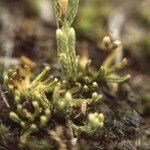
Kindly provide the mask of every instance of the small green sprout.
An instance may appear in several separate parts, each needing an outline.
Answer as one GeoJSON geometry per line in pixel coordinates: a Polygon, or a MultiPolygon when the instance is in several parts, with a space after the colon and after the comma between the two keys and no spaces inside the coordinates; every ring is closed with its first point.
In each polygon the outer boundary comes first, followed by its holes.
{"type": "Polygon", "coordinates": [[[9,132],[9,128],[8,128],[2,124],[0,122],[0,139],[3,135],[4,136],[9,132]]]}
{"type": "Polygon", "coordinates": [[[75,47],[75,32],[73,28],[71,26],[76,15],[78,7],[79,0],[52,0],[56,16],[57,28],[58,28],[56,32],[57,45],[59,61],[64,77],[69,80],[75,80],[77,76],[77,63],[75,47]]]}
{"type": "Polygon", "coordinates": [[[88,122],[87,124],[82,126],[78,126],[74,124],[72,124],[74,123],[70,121],[69,123],[68,121],[68,125],[71,129],[72,128],[73,131],[75,135],[77,135],[82,132],[84,132],[88,134],[92,134],[93,133],[104,126],[104,117],[103,113],[90,113],[88,116],[88,122]]]}

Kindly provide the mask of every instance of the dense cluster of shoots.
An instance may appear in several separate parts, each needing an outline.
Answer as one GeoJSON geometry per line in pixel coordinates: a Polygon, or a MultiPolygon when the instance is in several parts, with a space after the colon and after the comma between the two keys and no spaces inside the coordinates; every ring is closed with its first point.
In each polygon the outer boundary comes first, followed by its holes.
{"type": "Polygon", "coordinates": [[[57,28],[56,34],[58,53],[59,65],[60,63],[63,78],[58,78],[52,75],[50,68],[46,67],[34,80],[32,77],[31,70],[31,66],[33,66],[29,60],[24,58],[22,63],[27,64],[23,67],[19,67],[14,70],[9,70],[8,75],[6,75],[4,80],[6,88],[13,101],[10,101],[10,110],[9,117],[15,122],[19,124],[22,130],[22,134],[20,140],[21,144],[25,144],[30,134],[42,130],[48,131],[51,126],[54,122],[55,118],[60,118],[64,120],[64,124],[69,130],[71,135],[75,136],[83,132],[88,134],[93,133],[104,126],[104,115],[100,111],[96,112],[91,112],[87,111],[87,107],[92,107],[98,103],[102,100],[101,86],[105,84],[117,83],[121,83],[126,81],[131,77],[128,75],[123,77],[119,77],[116,72],[121,69],[127,64],[127,60],[123,59],[120,63],[116,64],[114,62],[117,55],[120,49],[121,44],[122,43],[118,41],[112,42],[108,36],[103,39],[103,45],[111,50],[111,54],[107,57],[102,66],[97,70],[91,66],[91,62],[90,59],[84,68],[79,62],[76,56],[75,45],[75,32],[71,25],[74,19],[77,12],[79,0],[52,0],[56,16],[57,28]],[[86,118],[84,122],[78,123],[78,125],[74,122],[74,118],[80,118],[81,116],[86,118]]]}
{"type": "Polygon", "coordinates": [[[79,0],[52,0],[53,2],[55,12],[56,16],[57,30],[56,32],[57,46],[59,61],[64,77],[68,80],[75,80],[77,77],[77,63],[75,47],[75,33],[74,29],[71,26],[74,19],[76,15],[78,7],[79,0]]]}

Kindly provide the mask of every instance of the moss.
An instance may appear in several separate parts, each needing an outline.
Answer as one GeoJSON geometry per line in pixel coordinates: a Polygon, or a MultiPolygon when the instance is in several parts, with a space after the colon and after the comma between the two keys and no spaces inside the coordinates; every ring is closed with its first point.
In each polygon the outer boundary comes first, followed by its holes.
{"type": "MultiPolygon", "coordinates": [[[[96,107],[96,105],[101,103],[103,96],[102,88],[114,84],[120,84],[130,79],[130,75],[126,75],[121,78],[117,73],[118,71],[126,66],[128,60],[124,59],[116,65],[115,60],[122,47],[122,43],[119,41],[112,42],[109,37],[105,37],[103,41],[103,45],[110,50],[110,54],[99,68],[100,69],[95,69],[91,64],[91,60],[84,66],[81,65],[79,59],[76,55],[75,44],[76,44],[75,31],[71,26],[77,13],[79,0],[70,0],[65,11],[62,12],[64,4],[62,6],[59,0],[54,0],[53,3],[56,16],[57,27],[56,34],[58,57],[58,61],[60,65],[61,71],[60,75],[56,77],[51,71],[50,67],[47,66],[39,75],[33,77],[32,71],[34,63],[26,58],[23,60],[24,66],[9,70],[4,79],[4,83],[8,96],[12,98],[9,102],[10,106],[9,113],[9,118],[6,120],[11,120],[20,127],[18,144],[20,148],[26,147],[27,145],[32,149],[36,149],[34,137],[37,141],[39,137],[44,139],[37,142],[46,148],[51,146],[48,143],[49,139],[45,139],[46,136],[51,139],[55,140],[59,147],[65,146],[62,139],[63,133],[63,129],[58,129],[58,125],[61,125],[65,127],[66,131],[71,138],[74,138],[84,133],[88,135],[94,134],[105,126],[105,116],[99,108],[96,112],[89,109],[96,107]],[[57,130],[61,131],[59,134],[57,130]]],[[[12,129],[14,127],[10,124],[9,124],[12,129]]]]}

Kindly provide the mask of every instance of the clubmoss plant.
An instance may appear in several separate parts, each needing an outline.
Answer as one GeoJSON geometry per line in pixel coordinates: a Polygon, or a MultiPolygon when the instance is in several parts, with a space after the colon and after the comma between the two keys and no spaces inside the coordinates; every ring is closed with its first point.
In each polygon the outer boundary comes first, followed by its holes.
{"type": "Polygon", "coordinates": [[[52,0],[56,16],[57,30],[56,32],[57,46],[59,61],[64,77],[69,80],[75,80],[77,76],[77,64],[75,46],[75,32],[73,28],[71,26],[77,13],[79,0],[52,0]]]}
{"type": "Polygon", "coordinates": [[[76,44],[75,37],[75,31],[71,26],[73,22],[77,12],[79,0],[52,0],[56,16],[57,29],[56,34],[58,53],[58,58],[62,73],[59,77],[55,77],[50,71],[51,68],[47,67],[38,75],[33,80],[30,65],[11,70],[8,71],[8,75],[6,75],[4,81],[6,89],[11,97],[10,106],[9,118],[15,122],[19,125],[21,129],[21,133],[20,140],[21,145],[27,144],[27,142],[32,133],[38,133],[43,130],[49,133],[49,130],[60,124],[59,119],[63,120],[64,125],[68,130],[72,136],[76,136],[83,132],[87,134],[93,133],[104,126],[104,114],[99,111],[97,112],[91,112],[87,111],[87,108],[92,107],[98,103],[101,102],[102,98],[101,86],[112,83],[121,83],[126,81],[131,77],[128,75],[123,77],[119,77],[115,72],[121,69],[127,64],[127,60],[123,59],[119,64],[114,64],[115,59],[120,49],[121,42],[117,41],[113,42],[110,41],[109,37],[104,37],[103,44],[111,49],[111,53],[106,59],[101,67],[97,70],[91,66],[91,61],[89,60],[85,67],[82,66],[76,56],[75,45],[76,44]],[[79,118],[78,123],[74,122],[74,118],[79,118]],[[85,117],[84,121],[81,121],[81,117],[85,117]]]}
{"type": "Polygon", "coordinates": [[[14,99],[14,102],[12,103],[11,110],[9,114],[9,117],[14,121],[20,125],[24,132],[21,138],[21,142],[25,142],[24,140],[26,136],[33,132],[37,131],[41,128],[46,126],[51,117],[52,106],[48,99],[46,97],[46,92],[53,90],[58,81],[58,79],[53,77],[54,76],[48,76],[50,69],[51,68],[47,67],[31,82],[31,74],[30,69],[26,66],[23,68],[17,68],[15,72],[13,73],[10,72],[6,77],[5,75],[5,85],[7,88],[9,92],[14,99]]]}

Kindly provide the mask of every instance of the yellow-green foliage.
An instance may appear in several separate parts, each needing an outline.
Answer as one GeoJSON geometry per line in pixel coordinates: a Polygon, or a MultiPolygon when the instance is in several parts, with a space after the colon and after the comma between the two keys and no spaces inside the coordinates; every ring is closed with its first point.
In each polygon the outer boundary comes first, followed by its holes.
{"type": "MultiPolygon", "coordinates": [[[[46,127],[50,124],[51,117],[56,116],[62,118],[66,120],[66,125],[71,128],[75,126],[78,128],[75,129],[79,132],[83,128],[85,133],[87,127],[87,132],[91,132],[95,131],[94,126],[89,118],[89,123],[85,126],[79,128],[71,122],[70,117],[74,109],[80,107],[82,113],[86,113],[86,108],[83,106],[98,102],[103,97],[97,94],[96,92],[92,94],[91,98],[85,99],[87,98],[76,98],[75,94],[79,91],[77,87],[73,87],[69,89],[69,87],[65,89],[66,84],[65,80],[60,81],[49,74],[50,68],[46,67],[32,82],[31,79],[31,73],[28,67],[22,68],[17,68],[14,73],[10,72],[5,78],[5,85],[10,95],[13,99],[9,116],[12,120],[20,125],[23,131],[23,133],[20,139],[22,144],[26,143],[26,138],[33,132],[38,132],[41,128],[46,127]],[[53,95],[49,98],[46,97],[46,92],[53,95]]],[[[97,115],[97,128],[102,127],[104,119],[98,119],[97,115]]]]}
{"type": "Polygon", "coordinates": [[[84,68],[79,62],[76,56],[75,45],[75,32],[71,25],[73,21],[77,11],[78,5],[79,0],[53,0],[54,8],[56,16],[57,26],[56,37],[57,41],[59,61],[63,75],[63,77],[57,78],[50,73],[50,68],[46,67],[36,78],[32,80],[32,76],[30,68],[26,66],[24,67],[20,67],[13,71],[11,70],[9,71],[4,80],[6,88],[9,94],[12,98],[12,101],[10,103],[10,110],[9,117],[15,122],[19,124],[22,129],[20,140],[22,144],[26,143],[28,138],[31,133],[40,131],[41,129],[48,132],[48,128],[50,128],[56,118],[60,118],[64,120],[64,125],[67,126],[70,132],[73,136],[78,134],[82,132],[89,133],[87,134],[93,133],[99,129],[104,126],[104,117],[103,113],[97,112],[92,113],[87,111],[87,107],[91,107],[91,104],[95,105],[102,100],[102,94],[100,91],[101,86],[105,84],[114,83],[120,83],[124,82],[130,78],[130,75],[120,77],[115,73],[121,69],[127,64],[127,60],[123,59],[119,64],[114,64],[114,61],[121,47],[122,47],[121,42],[117,41],[113,42],[112,43],[108,36],[104,38],[103,43],[108,48],[110,49],[111,53],[106,59],[103,64],[99,69],[100,70],[95,70],[91,65],[90,59],[84,68]],[[86,123],[78,125],[74,123],[72,116],[76,110],[80,110],[79,115],[87,116],[86,123]]]}
{"type": "Polygon", "coordinates": [[[71,25],[76,15],[78,7],[79,0],[69,0],[71,1],[65,0],[52,0],[53,3],[56,16],[57,28],[58,28],[56,32],[57,46],[59,61],[63,73],[65,78],[66,77],[69,81],[70,79],[72,80],[76,78],[77,74],[77,63],[76,59],[75,42],[75,32],[73,28],[71,28],[71,25]]]}

